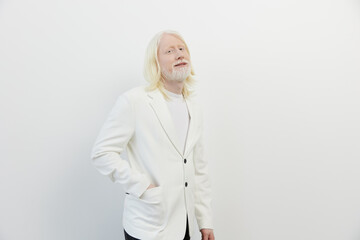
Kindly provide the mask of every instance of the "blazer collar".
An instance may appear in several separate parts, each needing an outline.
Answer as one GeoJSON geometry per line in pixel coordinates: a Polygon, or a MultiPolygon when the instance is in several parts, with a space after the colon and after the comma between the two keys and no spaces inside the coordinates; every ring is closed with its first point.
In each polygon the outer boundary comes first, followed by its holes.
{"type": "Polygon", "coordinates": [[[195,122],[196,118],[194,108],[194,102],[190,99],[185,99],[188,109],[190,117],[189,124],[188,132],[185,147],[184,154],[180,146],[182,146],[179,141],[174,123],[164,97],[158,88],[155,90],[147,93],[150,99],[149,103],[153,109],[163,129],[167,135],[172,144],[177,151],[182,157],[182,158],[186,158],[190,152],[190,151],[194,144],[195,131],[194,126],[195,128],[195,122]]]}

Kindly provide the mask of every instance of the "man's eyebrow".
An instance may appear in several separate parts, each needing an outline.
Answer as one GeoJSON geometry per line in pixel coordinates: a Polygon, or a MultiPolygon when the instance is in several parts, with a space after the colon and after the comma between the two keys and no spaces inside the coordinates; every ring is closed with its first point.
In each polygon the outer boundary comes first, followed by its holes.
{"type": "MultiPolygon", "coordinates": [[[[171,47],[164,48],[163,51],[166,52],[171,49],[176,48],[173,46],[169,46],[171,47]]],[[[185,49],[187,48],[183,45],[178,45],[178,46],[183,48],[185,49]]]]}
{"type": "MultiPolygon", "coordinates": [[[[185,47],[185,45],[184,44],[180,44],[176,46],[185,47]]],[[[166,48],[167,49],[176,47],[173,45],[166,48]]]]}

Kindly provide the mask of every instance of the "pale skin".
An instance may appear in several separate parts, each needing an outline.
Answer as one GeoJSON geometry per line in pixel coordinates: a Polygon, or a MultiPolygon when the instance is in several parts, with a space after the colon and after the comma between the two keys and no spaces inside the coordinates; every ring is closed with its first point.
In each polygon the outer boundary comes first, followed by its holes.
{"type": "MultiPolygon", "coordinates": [[[[169,34],[164,34],[161,39],[158,48],[158,58],[161,69],[166,69],[171,72],[175,69],[173,68],[184,67],[182,66],[174,67],[174,64],[180,60],[187,60],[190,64],[190,58],[189,54],[186,49],[184,43],[179,39],[173,35],[169,34]]],[[[164,83],[164,87],[169,91],[177,94],[181,94],[184,86],[184,81],[175,81],[167,79],[163,75],[162,79],[164,83]]],[[[213,229],[208,229],[204,228],[200,230],[202,236],[202,240],[215,240],[213,229]]],[[[153,188],[157,186],[150,184],[147,189],[153,188]]]]}

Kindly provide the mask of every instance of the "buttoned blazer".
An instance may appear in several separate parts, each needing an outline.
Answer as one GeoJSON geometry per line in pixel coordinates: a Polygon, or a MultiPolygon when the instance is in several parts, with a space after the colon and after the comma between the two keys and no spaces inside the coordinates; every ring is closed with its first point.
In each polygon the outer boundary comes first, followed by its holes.
{"type": "Polygon", "coordinates": [[[123,217],[123,227],[131,236],[144,240],[183,240],[186,228],[186,215],[188,215],[190,237],[194,234],[196,220],[199,228],[213,228],[211,201],[211,183],[208,171],[208,162],[203,156],[203,131],[202,110],[193,97],[185,100],[187,105],[190,117],[188,132],[184,151],[182,151],[173,120],[163,95],[158,89],[151,91],[145,91],[145,85],[130,89],[119,96],[104,123],[92,149],[91,157],[93,165],[101,174],[109,176],[112,181],[119,183],[124,187],[125,195],[123,217]],[[120,155],[126,150],[127,159],[120,155]],[[156,187],[147,189],[152,182],[156,187]]]}

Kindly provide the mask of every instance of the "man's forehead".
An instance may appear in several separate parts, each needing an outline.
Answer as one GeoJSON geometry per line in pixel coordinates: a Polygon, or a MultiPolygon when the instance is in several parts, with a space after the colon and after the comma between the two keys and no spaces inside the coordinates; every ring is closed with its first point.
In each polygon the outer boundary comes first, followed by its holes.
{"type": "Polygon", "coordinates": [[[174,47],[178,45],[182,45],[185,46],[184,42],[175,35],[169,34],[164,34],[161,38],[159,43],[159,47],[161,48],[174,47]]]}

